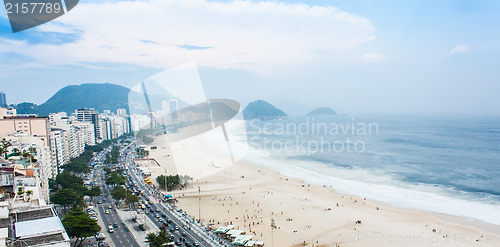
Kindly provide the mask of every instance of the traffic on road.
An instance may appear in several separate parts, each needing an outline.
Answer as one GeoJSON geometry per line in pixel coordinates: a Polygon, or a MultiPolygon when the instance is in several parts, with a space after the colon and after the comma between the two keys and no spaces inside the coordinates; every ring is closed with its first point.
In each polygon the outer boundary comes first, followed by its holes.
{"type": "Polygon", "coordinates": [[[145,178],[139,170],[134,161],[137,144],[132,140],[115,144],[120,147],[119,163],[114,165],[105,164],[106,154],[111,151],[111,146],[96,154],[91,161],[92,170],[90,184],[101,187],[102,195],[94,198],[87,210],[90,216],[100,220],[102,231],[95,236],[96,246],[101,247],[111,246],[138,247],[145,246],[145,239],[137,239],[129,228],[136,227],[147,232],[153,232],[157,229],[165,230],[170,237],[170,245],[185,246],[223,246],[217,236],[201,225],[175,205],[175,200],[168,201],[164,195],[150,184],[145,183],[145,178]],[[123,175],[126,179],[125,187],[140,198],[139,202],[128,205],[128,209],[135,211],[137,226],[130,226],[124,223],[117,212],[122,204],[111,197],[112,186],[105,183],[105,167],[110,168],[112,165],[114,169],[123,171],[123,175]],[[153,226],[148,226],[152,222],[153,226]]]}

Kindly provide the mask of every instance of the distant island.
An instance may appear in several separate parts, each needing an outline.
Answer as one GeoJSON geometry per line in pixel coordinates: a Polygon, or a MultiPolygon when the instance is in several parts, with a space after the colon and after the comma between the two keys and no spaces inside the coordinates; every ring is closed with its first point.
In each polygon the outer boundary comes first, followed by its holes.
{"type": "Polygon", "coordinates": [[[317,108],[308,113],[307,116],[324,116],[337,115],[337,114],[333,109],[326,107],[320,107],[318,108],[317,108]]]}
{"type": "Polygon", "coordinates": [[[283,119],[288,118],[288,115],[284,112],[266,101],[262,100],[258,100],[248,104],[243,111],[243,115],[246,121],[247,120],[255,119],[266,120],[283,119]]]}
{"type": "Polygon", "coordinates": [[[27,102],[13,105],[19,114],[37,114],[40,116],[46,116],[50,113],[61,112],[73,113],[77,109],[81,108],[82,106],[95,109],[102,113],[105,110],[110,110],[114,112],[120,108],[128,109],[128,97],[130,89],[119,85],[107,83],[88,83],[90,84],[73,85],[67,86],[61,89],[43,104],[39,105],[27,102]]]}

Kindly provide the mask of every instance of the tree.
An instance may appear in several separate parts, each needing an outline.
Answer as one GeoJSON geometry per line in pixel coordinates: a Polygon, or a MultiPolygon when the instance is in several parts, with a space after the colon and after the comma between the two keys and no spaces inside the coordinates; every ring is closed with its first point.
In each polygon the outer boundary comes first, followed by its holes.
{"type": "Polygon", "coordinates": [[[28,201],[31,201],[31,196],[33,193],[33,191],[32,190],[28,190],[27,192],[26,190],[26,194],[28,197],[28,201]]]}
{"type": "Polygon", "coordinates": [[[111,164],[111,156],[108,152],[106,155],[106,158],[105,163],[107,164],[111,164]]]}
{"type": "Polygon", "coordinates": [[[50,196],[50,200],[52,203],[60,205],[64,207],[65,211],[67,206],[78,202],[80,199],[76,192],[72,189],[60,189],[55,193],[50,196]]]}
{"type": "Polygon", "coordinates": [[[52,190],[56,190],[58,189],[58,185],[55,179],[53,178],[49,178],[48,181],[49,185],[49,189],[52,190]]]}
{"type": "Polygon", "coordinates": [[[116,200],[122,200],[126,198],[128,193],[130,192],[125,189],[125,188],[121,186],[118,186],[114,188],[114,189],[111,193],[112,197],[116,200]]]}
{"type": "Polygon", "coordinates": [[[80,174],[81,173],[88,173],[90,172],[90,168],[88,164],[86,163],[82,163],[78,161],[70,161],[70,162],[62,166],[64,170],[65,171],[72,172],[80,174]]]}
{"type": "Polygon", "coordinates": [[[0,145],[0,157],[3,154],[6,160],[8,157],[8,147],[12,146],[12,145],[9,141],[3,140],[2,141],[0,145]]]}
{"type": "Polygon", "coordinates": [[[33,157],[35,156],[33,155],[29,152],[25,150],[24,149],[22,153],[21,154],[21,156],[26,160],[31,160],[32,163],[35,163],[36,161],[37,160],[33,157]]]}
{"type": "Polygon", "coordinates": [[[86,194],[91,197],[94,198],[97,196],[100,196],[102,193],[101,188],[98,186],[94,186],[89,190],[88,190],[86,194]]]}
{"type": "Polygon", "coordinates": [[[149,151],[142,148],[136,148],[136,156],[139,158],[143,158],[149,156],[149,151]]]}
{"type": "Polygon", "coordinates": [[[151,247],[159,247],[166,246],[166,244],[172,241],[172,237],[168,235],[167,234],[165,230],[162,230],[157,233],[149,233],[146,237],[146,241],[149,245],[151,247]]]}
{"type": "Polygon", "coordinates": [[[165,175],[161,175],[156,177],[156,181],[159,185],[161,189],[164,189],[165,188],[165,184],[166,178],[165,180],[165,175]]]}
{"type": "Polygon", "coordinates": [[[61,188],[65,189],[70,188],[74,190],[77,193],[83,196],[87,190],[87,188],[82,184],[84,184],[83,179],[79,177],[68,172],[65,172],[58,174],[55,181],[61,188]]]}
{"type": "Polygon", "coordinates": [[[126,177],[120,174],[124,171],[120,170],[116,170],[118,171],[114,171],[108,172],[106,174],[105,183],[108,185],[116,186],[117,185],[124,185],[126,181],[126,177]]]}
{"type": "Polygon", "coordinates": [[[129,193],[126,198],[126,203],[129,204],[134,203],[139,201],[139,197],[136,195],[129,193]]]}
{"type": "Polygon", "coordinates": [[[119,163],[119,159],[118,159],[120,152],[120,148],[117,146],[113,146],[113,147],[110,153],[111,153],[111,158],[110,163],[113,164],[117,164],[119,163]]]}
{"type": "Polygon", "coordinates": [[[74,246],[80,246],[87,237],[90,237],[95,235],[99,232],[100,228],[96,220],[90,219],[88,215],[84,213],[80,206],[72,210],[66,215],[62,221],[67,233],[70,237],[74,237],[76,238],[74,246]]]}
{"type": "MultiPolygon", "coordinates": [[[[184,187],[186,184],[186,182],[182,183],[181,179],[182,180],[188,181],[189,179],[189,177],[185,176],[181,177],[178,175],[173,176],[169,175],[166,180],[167,180],[167,185],[168,191],[170,191],[180,186],[180,187],[184,187]]],[[[159,184],[160,188],[165,188],[165,175],[161,175],[156,178],[156,182],[159,184]]]]}

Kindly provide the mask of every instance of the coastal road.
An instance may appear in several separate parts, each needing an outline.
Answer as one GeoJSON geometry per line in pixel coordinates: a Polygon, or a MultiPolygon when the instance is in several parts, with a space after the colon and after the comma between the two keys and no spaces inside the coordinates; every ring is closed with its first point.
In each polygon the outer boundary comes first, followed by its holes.
{"type": "Polygon", "coordinates": [[[103,231],[108,231],[107,227],[110,225],[116,225],[119,227],[114,227],[114,232],[109,234],[110,238],[116,247],[140,247],[136,240],[134,236],[123,222],[116,212],[116,210],[112,204],[113,200],[110,196],[110,194],[104,182],[103,175],[104,177],[104,172],[101,165],[95,165],[94,168],[94,172],[93,176],[94,180],[96,186],[100,186],[103,193],[103,195],[96,198],[101,203],[97,206],[99,213],[99,215],[106,229],[100,229],[103,231]],[[106,211],[110,212],[107,215],[106,211]]]}
{"type": "MultiPolygon", "coordinates": [[[[108,234],[116,247],[122,247],[120,246],[126,247],[130,246],[131,247],[140,247],[135,238],[127,227],[122,221],[116,212],[114,208],[109,210],[108,208],[110,204],[102,204],[98,206],[99,213],[104,224],[106,228],[110,225],[117,224],[118,227],[114,227],[114,232],[108,234]],[[108,210],[109,214],[104,213],[108,210]]],[[[103,231],[107,231],[109,229],[102,229],[103,231]]]]}
{"type": "Polygon", "coordinates": [[[215,236],[208,236],[208,233],[202,229],[198,229],[199,227],[179,217],[170,211],[175,207],[165,205],[162,201],[161,194],[155,189],[150,186],[146,185],[141,177],[137,172],[133,164],[133,159],[134,151],[129,149],[123,160],[127,166],[130,175],[129,179],[131,179],[136,186],[142,191],[143,198],[151,199],[157,202],[150,206],[148,216],[160,229],[163,223],[158,221],[159,217],[156,217],[156,213],[165,220],[169,220],[172,222],[167,226],[167,231],[174,236],[176,241],[181,239],[183,233],[184,233],[185,243],[188,243],[187,246],[196,243],[200,246],[222,246],[211,239],[215,236]],[[161,216],[165,214],[165,218],[161,216]],[[178,226],[178,230],[174,229],[178,226]]]}

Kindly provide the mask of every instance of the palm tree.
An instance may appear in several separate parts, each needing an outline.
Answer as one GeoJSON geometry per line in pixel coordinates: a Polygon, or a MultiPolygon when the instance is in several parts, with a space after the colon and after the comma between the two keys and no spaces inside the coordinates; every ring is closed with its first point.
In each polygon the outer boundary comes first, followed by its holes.
{"type": "Polygon", "coordinates": [[[27,192],[26,190],[26,195],[28,196],[28,200],[31,204],[31,196],[33,193],[33,191],[32,190],[28,190],[27,192]]]}
{"type": "Polygon", "coordinates": [[[162,230],[157,233],[149,233],[146,238],[146,242],[148,243],[150,247],[158,247],[167,246],[165,245],[171,241],[168,240],[172,239],[168,236],[165,230],[162,230]]]}
{"type": "Polygon", "coordinates": [[[4,140],[2,140],[0,147],[0,157],[3,153],[6,160],[8,158],[7,156],[8,152],[7,148],[13,145],[8,141],[4,140]]]}
{"type": "Polygon", "coordinates": [[[23,150],[22,154],[21,154],[23,158],[28,159],[28,157],[29,157],[32,155],[25,150],[23,150]]]}

